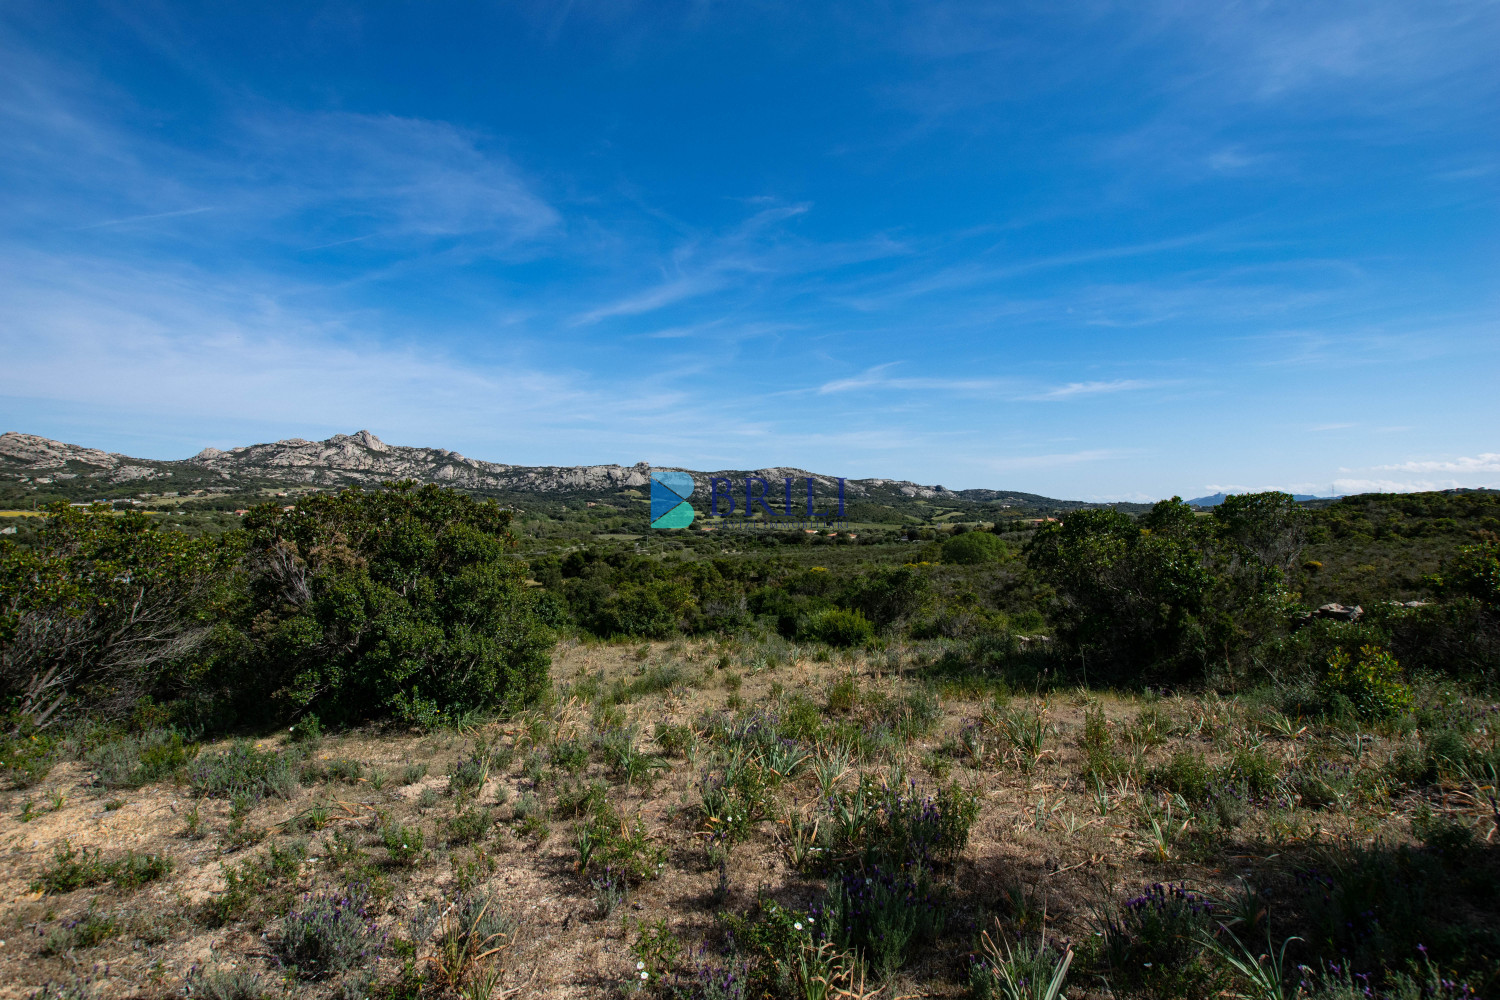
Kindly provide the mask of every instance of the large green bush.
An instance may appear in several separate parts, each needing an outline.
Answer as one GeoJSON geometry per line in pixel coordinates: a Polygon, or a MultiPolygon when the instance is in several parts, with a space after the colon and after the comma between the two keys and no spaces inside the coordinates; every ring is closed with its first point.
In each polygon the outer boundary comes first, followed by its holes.
{"type": "Polygon", "coordinates": [[[962,565],[975,565],[999,560],[1005,554],[1006,546],[995,534],[985,531],[969,531],[946,540],[941,547],[943,562],[962,565]]]}
{"type": "Polygon", "coordinates": [[[144,696],[178,694],[201,674],[231,582],[230,571],[240,553],[236,539],[193,538],[180,533],[156,530],[145,515],[133,512],[115,515],[107,507],[76,508],[60,503],[50,508],[34,545],[23,548],[7,540],[0,543],[0,702],[13,706],[17,727],[42,729],[73,706],[84,707],[93,719],[125,717],[144,696]]]}
{"type": "Polygon", "coordinates": [[[1027,548],[1028,563],[1057,593],[1050,613],[1061,637],[1089,670],[1122,677],[1182,680],[1198,678],[1213,667],[1238,667],[1246,651],[1278,626],[1282,573],[1279,564],[1295,557],[1295,519],[1278,493],[1264,502],[1235,504],[1224,517],[1201,518],[1177,498],[1159,502],[1140,521],[1114,510],[1081,510],[1038,532],[1027,548]]]}
{"type": "Polygon", "coordinates": [[[357,489],[302,500],[292,512],[270,505],[253,510],[245,519],[249,540],[248,665],[291,710],[316,712],[323,720],[348,721],[384,715],[429,722],[440,713],[523,705],[546,686],[553,634],[542,623],[509,534],[510,513],[494,503],[430,485],[420,488],[406,481],[370,493],[357,489]]]}

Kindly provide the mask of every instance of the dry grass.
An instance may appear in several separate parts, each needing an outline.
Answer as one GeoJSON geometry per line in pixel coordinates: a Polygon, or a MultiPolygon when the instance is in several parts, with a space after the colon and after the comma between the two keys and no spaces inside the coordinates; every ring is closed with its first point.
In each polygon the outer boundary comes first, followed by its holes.
{"type": "MultiPolygon", "coordinates": [[[[270,945],[287,901],[334,886],[360,863],[375,888],[377,926],[391,943],[410,939],[423,914],[436,926],[459,894],[490,890],[517,927],[490,976],[491,996],[604,997],[635,981],[634,929],[662,919],[686,948],[718,941],[717,911],[746,911],[762,891],[791,905],[805,904],[821,891],[821,880],[801,876],[788,861],[786,823],[765,819],[726,858],[727,894],[698,823],[696,782],[708,749],[626,782],[595,754],[575,779],[527,758],[556,739],[591,739],[601,715],[598,706],[568,690],[607,691],[661,665],[680,667],[681,682],[616,706],[650,754],[660,752],[651,735],[659,722],[686,727],[729,705],[769,709],[801,694],[822,708],[836,682],[853,676],[859,706],[914,691],[909,662],[889,655],[766,663],[705,644],[635,646],[565,645],[554,659],[553,680],[564,694],[549,710],[456,733],[355,732],[324,740],[313,760],[358,760],[368,775],[354,782],[317,782],[251,807],[235,839],[229,801],[192,798],[188,788],[167,781],[124,793],[96,787],[83,764],[60,764],[42,785],[0,798],[0,840],[7,862],[0,874],[0,998],[25,997],[47,982],[91,981],[96,996],[178,996],[195,967],[255,969],[277,991],[288,972],[276,965],[270,945]],[[595,889],[578,872],[573,820],[554,809],[570,783],[603,780],[619,817],[639,820],[666,856],[661,874],[632,890],[620,911],[601,919],[595,889]],[[168,855],[173,873],[132,891],[96,887],[48,897],[29,888],[65,840],[113,858],[130,850],[168,855]],[[211,915],[226,889],[225,868],[255,863],[302,838],[309,857],[291,877],[271,878],[221,924],[211,915]],[[494,765],[472,803],[447,795],[447,773],[476,743],[512,749],[509,762],[494,765]],[[47,936],[88,911],[118,914],[116,934],[91,946],[48,955],[47,936]],[[462,809],[491,808],[497,827],[473,847],[445,847],[447,825],[462,809]],[[426,847],[411,865],[389,864],[380,831],[393,825],[422,830],[426,847]],[[427,765],[426,777],[403,787],[398,777],[411,765],[427,765]],[[365,857],[333,870],[351,844],[365,857]],[[517,818],[536,802],[544,819],[517,818]],[[188,835],[194,809],[202,836],[188,835]]],[[[963,995],[966,955],[993,913],[1017,919],[1017,892],[1042,905],[1051,934],[1084,942],[1093,908],[1147,883],[1185,880],[1210,895],[1228,897],[1245,876],[1264,888],[1288,886],[1299,856],[1337,842],[1410,842],[1410,800],[1358,796],[1315,811],[1265,802],[1250,805],[1235,830],[1209,838],[1197,818],[1144,779],[1182,749],[1200,752],[1211,767],[1252,744],[1283,773],[1311,759],[1348,760],[1331,735],[1263,721],[1257,708],[1214,696],[1153,701],[1081,690],[1012,697],[1007,708],[1047,728],[1039,756],[1011,741],[989,698],[942,697],[940,719],[930,732],[859,769],[905,775],[927,788],[951,780],[980,792],[983,804],[969,845],[951,878],[960,931],[901,971],[882,997],[963,995]],[[1125,771],[1105,783],[1089,782],[1081,740],[1087,711],[1102,711],[1125,771]],[[964,742],[964,729],[978,723],[984,738],[964,742]]],[[[817,777],[808,769],[776,792],[783,809],[806,808],[818,795],[817,777]]],[[[1484,829],[1486,805],[1453,787],[1433,804],[1484,829]]],[[[370,970],[377,991],[399,980],[404,958],[396,944],[370,970]]],[[[337,982],[305,981],[284,987],[297,995],[335,995],[337,982]]],[[[1374,761],[1389,753],[1398,738],[1387,734],[1356,746],[1374,761]]],[[[406,950],[407,968],[431,967],[432,948],[406,950]]],[[[1100,983],[1079,978],[1069,995],[1105,995],[1100,983]]]]}

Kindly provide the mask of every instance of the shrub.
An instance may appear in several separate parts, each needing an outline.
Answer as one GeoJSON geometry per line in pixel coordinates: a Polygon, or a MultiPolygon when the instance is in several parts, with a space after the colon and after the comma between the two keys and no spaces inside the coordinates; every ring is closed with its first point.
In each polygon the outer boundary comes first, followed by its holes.
{"type": "Polygon", "coordinates": [[[970,531],[945,540],[941,548],[943,562],[964,565],[973,565],[997,561],[1005,552],[1006,546],[997,536],[989,532],[970,531]]]}
{"type": "Polygon", "coordinates": [[[643,821],[638,814],[631,823],[620,817],[611,804],[604,802],[589,816],[575,825],[574,846],[578,853],[577,868],[582,872],[608,872],[628,883],[638,883],[658,876],[666,858],[665,849],[652,843],[643,821]]]}
{"type": "Polygon", "coordinates": [[[1244,788],[1252,795],[1261,797],[1269,795],[1277,788],[1280,767],[1262,748],[1241,748],[1235,751],[1230,760],[1220,773],[1220,780],[1244,788]]]}
{"type": "Polygon", "coordinates": [[[63,894],[81,888],[94,886],[113,881],[118,888],[128,890],[163,877],[171,872],[174,866],[170,859],[160,855],[131,852],[109,863],[104,861],[99,850],[75,849],[68,840],[55,849],[52,863],[30,882],[30,890],[49,895],[63,894]]]}
{"type": "Polygon", "coordinates": [[[550,749],[550,758],[554,766],[570,774],[578,774],[588,763],[590,754],[588,744],[582,739],[556,740],[550,749]]]}
{"type": "Polygon", "coordinates": [[[769,798],[768,776],[758,760],[740,758],[729,761],[718,773],[706,772],[701,776],[698,784],[701,800],[699,810],[703,830],[709,835],[731,843],[746,839],[754,823],[765,817],[769,798]]]}
{"type": "Polygon", "coordinates": [[[84,915],[74,920],[63,921],[60,926],[49,932],[43,941],[42,952],[48,955],[65,955],[76,949],[93,947],[119,934],[121,929],[118,915],[102,912],[97,909],[97,900],[91,900],[84,915]]]}
{"type": "Polygon", "coordinates": [[[391,821],[382,826],[380,833],[382,843],[387,849],[390,863],[401,866],[410,866],[421,858],[425,844],[425,836],[420,827],[408,827],[391,821]]]}
{"type": "Polygon", "coordinates": [[[208,755],[200,755],[188,770],[188,783],[197,796],[234,799],[243,795],[256,802],[270,795],[289,798],[300,783],[293,766],[294,762],[290,755],[272,750],[259,750],[247,741],[237,741],[228,750],[208,755]]]}
{"type": "Polygon", "coordinates": [[[874,639],[874,626],[860,611],[835,608],[824,612],[817,617],[813,630],[818,639],[833,647],[848,647],[864,645],[874,639]]]}
{"type": "Polygon", "coordinates": [[[1210,667],[1239,664],[1259,639],[1279,628],[1280,561],[1288,544],[1295,548],[1295,513],[1286,494],[1261,494],[1206,523],[1177,498],[1157,503],[1140,521],[1115,510],[1080,510],[1037,532],[1026,548],[1028,564],[1058,594],[1049,613],[1063,642],[1086,656],[1087,670],[1134,681],[1142,676],[1174,680],[1200,678],[1210,667]]]}
{"type": "Polygon", "coordinates": [[[207,966],[190,973],[188,979],[191,995],[206,1000],[262,1000],[271,994],[260,973],[249,969],[226,969],[216,966],[207,966]]]}
{"type": "Polygon", "coordinates": [[[1461,854],[1471,846],[1475,838],[1475,830],[1462,820],[1437,815],[1424,803],[1412,817],[1412,829],[1414,836],[1426,846],[1444,855],[1455,856],[1461,854]]]}
{"type": "Polygon", "coordinates": [[[251,599],[245,611],[253,645],[246,673],[261,677],[265,692],[276,691],[297,711],[315,710],[323,719],[344,723],[386,714],[430,728],[450,715],[522,706],[545,691],[553,636],[538,617],[537,599],[524,584],[525,569],[512,553],[511,515],[492,500],[481,501],[454,490],[402,482],[368,493],[358,489],[302,498],[293,512],[265,504],[245,517],[251,599]]]}
{"type": "Polygon", "coordinates": [[[489,809],[467,809],[458,813],[448,822],[446,838],[449,845],[466,845],[481,841],[487,836],[494,822],[494,817],[489,809]]]}
{"type": "Polygon", "coordinates": [[[318,979],[340,974],[369,962],[383,947],[384,941],[367,912],[367,897],[361,889],[351,889],[344,895],[305,897],[301,906],[288,913],[280,922],[279,933],[273,945],[276,956],[304,979],[318,979]]]}
{"type": "Polygon", "coordinates": [[[656,724],[654,734],[657,743],[664,753],[673,756],[685,756],[687,752],[696,742],[697,734],[690,725],[673,724],[663,721],[656,724]]]}
{"type": "Polygon", "coordinates": [[[947,902],[922,864],[899,869],[876,866],[847,872],[830,882],[822,907],[813,907],[808,915],[826,930],[841,948],[858,952],[881,979],[888,979],[922,946],[934,939],[946,926],[947,902]]]}
{"type": "Polygon", "coordinates": [[[1412,701],[1409,691],[1402,682],[1399,665],[1391,654],[1374,645],[1365,645],[1360,647],[1358,660],[1342,649],[1336,650],[1327,660],[1327,669],[1320,685],[1326,699],[1346,698],[1360,718],[1385,719],[1411,711],[1412,701]]]}
{"type": "Polygon", "coordinates": [[[0,720],[0,777],[16,788],[26,788],[36,785],[46,777],[57,756],[57,737],[50,733],[38,730],[29,717],[14,712],[0,720]]]}
{"type": "Polygon", "coordinates": [[[239,555],[236,539],[213,537],[193,538],[182,532],[156,530],[144,513],[75,508],[61,502],[50,506],[34,545],[23,549],[10,540],[0,541],[0,703],[12,705],[28,726],[40,729],[66,712],[70,700],[83,693],[92,719],[114,719],[128,716],[141,699],[184,680],[213,635],[215,611],[222,605],[231,566],[239,555]]]}
{"type": "Polygon", "coordinates": [[[97,746],[85,755],[100,784],[110,788],[135,788],[170,775],[188,763],[197,753],[197,746],[185,741],[180,733],[170,730],[156,730],[137,736],[126,736],[97,746]]]}
{"type": "Polygon", "coordinates": [[[130,850],[124,857],[108,866],[110,877],[118,888],[128,890],[161,878],[171,873],[174,867],[173,862],[164,856],[155,854],[139,854],[130,850]]]}
{"type": "MultiPolygon", "coordinates": [[[[285,886],[296,878],[306,857],[306,842],[298,840],[283,848],[272,844],[265,854],[249,858],[237,865],[222,865],[225,889],[205,904],[205,916],[210,924],[222,925],[251,909],[262,912],[290,904],[290,892],[285,886]]],[[[348,860],[347,853],[340,854],[340,845],[347,843],[337,833],[329,849],[329,865],[336,867],[348,860]]]]}
{"type": "Polygon", "coordinates": [[[630,947],[631,955],[637,959],[636,966],[639,982],[645,986],[659,982],[664,975],[675,968],[682,947],[675,933],[668,927],[665,917],[650,924],[637,921],[637,937],[630,947]]]}
{"type": "Polygon", "coordinates": [[[842,677],[828,688],[827,707],[830,712],[847,712],[852,710],[858,698],[858,690],[855,678],[852,673],[842,677]]]}
{"type": "Polygon", "coordinates": [[[1154,769],[1151,773],[1151,780],[1162,788],[1181,795],[1191,801],[1199,801],[1207,797],[1213,780],[1213,774],[1203,754],[1185,750],[1173,754],[1168,763],[1154,769]]]}
{"type": "Polygon", "coordinates": [[[1116,991],[1143,996],[1208,996],[1214,993],[1215,977],[1202,959],[1205,938],[1217,929],[1213,903],[1183,886],[1157,883],[1096,921],[1101,941],[1101,956],[1112,972],[1109,983],[1116,991]]]}

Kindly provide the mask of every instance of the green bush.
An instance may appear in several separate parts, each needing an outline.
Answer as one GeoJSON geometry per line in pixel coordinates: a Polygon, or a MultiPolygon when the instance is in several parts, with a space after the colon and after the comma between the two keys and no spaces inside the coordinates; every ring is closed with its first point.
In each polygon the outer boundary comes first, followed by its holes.
{"type": "Polygon", "coordinates": [[[85,757],[101,784],[109,788],[135,788],[168,776],[187,764],[197,753],[197,746],[184,740],[180,733],[170,730],[154,730],[138,736],[125,736],[100,745],[89,751],[85,757]]]}
{"type": "Polygon", "coordinates": [[[1214,776],[1203,754],[1185,750],[1174,754],[1166,764],[1152,770],[1151,779],[1153,783],[1167,790],[1181,795],[1192,802],[1207,798],[1214,776]]]}
{"type": "Polygon", "coordinates": [[[1142,676],[1171,680],[1197,680],[1213,667],[1240,667],[1253,647],[1280,628],[1282,554],[1297,547],[1296,517],[1287,510],[1292,498],[1283,494],[1262,494],[1260,500],[1236,505],[1231,512],[1206,522],[1177,498],[1159,502],[1140,521],[1116,510],[1080,510],[1039,531],[1026,548],[1028,566],[1057,592],[1050,613],[1062,641],[1080,653],[1090,673],[1135,680],[1142,676]]]}
{"type": "Polygon", "coordinates": [[[238,741],[229,748],[219,753],[198,756],[188,771],[188,783],[196,796],[232,799],[243,797],[252,802],[273,795],[288,799],[300,784],[293,755],[273,750],[260,750],[247,741],[238,741]]]}
{"type": "Polygon", "coordinates": [[[273,946],[277,956],[303,979],[317,979],[335,975],[369,963],[382,947],[383,940],[367,910],[367,900],[362,893],[352,890],[345,895],[312,897],[283,918],[273,946]]]}
{"type": "Polygon", "coordinates": [[[67,713],[70,705],[83,704],[92,720],[126,718],[145,697],[191,685],[201,671],[202,658],[216,634],[216,624],[232,597],[230,570],[239,555],[238,538],[193,538],[181,532],[156,530],[143,512],[114,513],[103,506],[72,508],[61,502],[50,507],[33,546],[23,548],[8,539],[0,542],[0,703],[13,705],[17,714],[38,729],[67,713]]]}
{"type": "Polygon", "coordinates": [[[1085,711],[1084,730],[1080,743],[1085,759],[1086,775],[1093,775],[1103,780],[1111,780],[1129,771],[1129,762],[1120,756],[1102,709],[1094,708],[1085,711]]]}
{"type": "Polygon", "coordinates": [[[57,736],[50,732],[38,730],[29,716],[14,713],[9,717],[0,719],[0,777],[16,788],[24,788],[36,785],[46,777],[57,757],[57,736]]]}
{"type": "Polygon", "coordinates": [[[121,858],[108,862],[103,861],[98,850],[91,851],[86,847],[79,851],[66,840],[55,850],[52,863],[30,882],[31,891],[52,895],[66,893],[77,889],[112,882],[119,888],[127,891],[170,874],[174,867],[172,860],[160,855],[128,852],[121,858]]]}
{"type": "Polygon", "coordinates": [[[453,714],[517,707],[537,698],[545,688],[553,635],[540,621],[509,531],[510,512],[456,491],[404,482],[370,493],[357,489],[303,499],[292,512],[268,504],[247,514],[249,589],[246,630],[252,641],[246,672],[264,678],[262,690],[287,700],[290,709],[343,723],[386,714],[428,727],[453,714]]]}
{"type": "Polygon", "coordinates": [[[835,608],[823,612],[816,620],[814,627],[817,638],[831,646],[840,647],[848,647],[864,645],[874,639],[874,626],[860,611],[835,608]]]}
{"type": "Polygon", "coordinates": [[[943,562],[961,565],[975,565],[999,560],[1006,551],[1006,546],[997,536],[989,532],[971,531],[953,537],[945,541],[941,548],[943,562]]]}
{"type": "Polygon", "coordinates": [[[1324,697],[1331,702],[1336,697],[1346,698],[1360,717],[1368,719],[1387,719],[1411,711],[1412,701],[1409,691],[1402,682],[1399,665],[1393,656],[1377,646],[1365,645],[1360,648],[1358,660],[1342,649],[1336,650],[1329,658],[1321,686],[1324,697]]]}

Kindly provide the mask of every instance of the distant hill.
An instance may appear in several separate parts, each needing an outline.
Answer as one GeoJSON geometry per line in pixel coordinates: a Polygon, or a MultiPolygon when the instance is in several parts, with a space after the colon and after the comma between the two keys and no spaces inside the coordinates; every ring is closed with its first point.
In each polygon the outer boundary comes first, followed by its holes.
{"type": "MultiPolygon", "coordinates": [[[[1189,505],[1201,507],[1211,507],[1220,505],[1229,495],[1221,492],[1209,496],[1201,497],[1185,501],[1189,505]]],[[[1293,494],[1293,500],[1303,502],[1322,499],[1339,499],[1335,497],[1322,498],[1312,495],[1293,494]]]]}
{"type": "MultiPolygon", "coordinates": [[[[127,500],[152,506],[171,505],[191,509],[233,509],[279,496],[407,479],[450,486],[498,499],[511,506],[542,511],[591,506],[629,510],[648,502],[649,464],[533,467],[477,460],[446,449],[388,445],[366,430],[317,442],[298,438],[226,449],[206,448],[191,458],[167,461],[140,459],[18,432],[0,434],[0,507],[27,507],[52,501],[127,500]]],[[[899,523],[910,518],[923,522],[946,518],[997,520],[1009,517],[1054,515],[1085,507],[1110,506],[1129,511],[1146,510],[1146,504],[1101,504],[1056,499],[1018,491],[975,489],[958,491],[908,481],[872,478],[845,481],[846,508],[850,519],[899,523]]],[[[837,478],[791,467],[751,470],[688,471],[698,482],[701,497],[710,477],[762,476],[775,487],[783,477],[813,478],[821,495],[832,496],[837,478]]]]}

